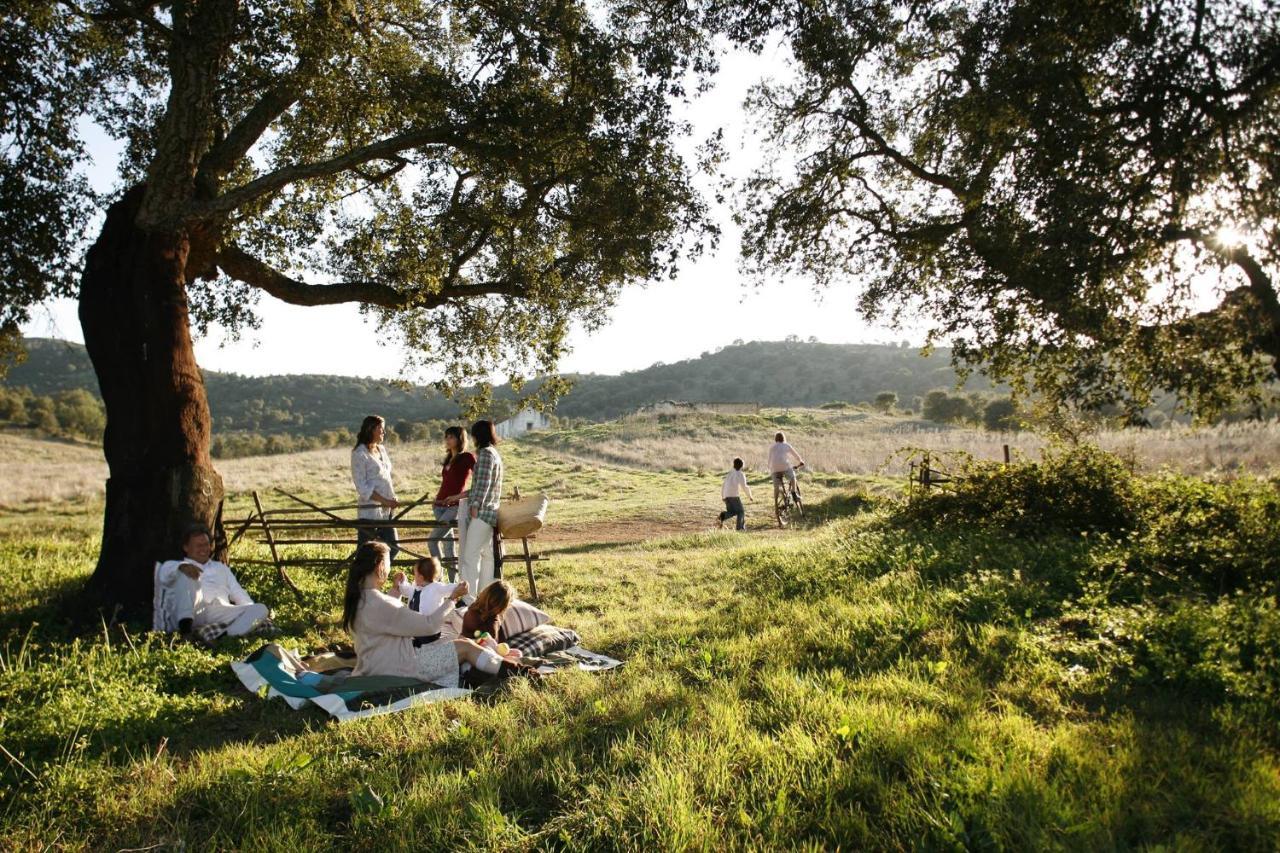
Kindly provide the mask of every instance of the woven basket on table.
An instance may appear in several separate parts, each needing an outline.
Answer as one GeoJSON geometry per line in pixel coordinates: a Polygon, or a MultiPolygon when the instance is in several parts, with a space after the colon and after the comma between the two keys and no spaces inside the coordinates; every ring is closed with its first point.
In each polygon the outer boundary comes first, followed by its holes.
{"type": "Polygon", "coordinates": [[[538,493],[530,496],[514,498],[501,504],[498,511],[498,530],[505,539],[516,539],[526,537],[540,530],[543,525],[549,500],[545,493],[538,493]]]}

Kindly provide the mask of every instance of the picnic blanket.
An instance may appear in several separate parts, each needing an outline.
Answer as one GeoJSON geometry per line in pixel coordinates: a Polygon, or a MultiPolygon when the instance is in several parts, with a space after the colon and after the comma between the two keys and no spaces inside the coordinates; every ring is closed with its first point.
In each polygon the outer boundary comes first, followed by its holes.
{"type": "MultiPolygon", "coordinates": [[[[267,699],[281,698],[296,711],[310,704],[320,707],[340,722],[403,711],[418,705],[463,698],[472,694],[472,690],[460,687],[443,687],[409,678],[389,676],[350,676],[351,664],[331,654],[303,658],[275,643],[270,643],[230,666],[246,689],[267,699]]],[[[593,673],[621,667],[622,661],[575,647],[526,660],[545,675],[572,668],[593,673]]]]}
{"type": "Polygon", "coordinates": [[[445,687],[408,678],[389,676],[350,676],[350,668],[314,670],[294,653],[275,643],[269,643],[251,654],[245,660],[231,663],[231,667],[245,688],[268,699],[280,697],[295,711],[313,703],[341,721],[398,712],[418,705],[465,697],[472,692],[467,688],[445,687]]]}

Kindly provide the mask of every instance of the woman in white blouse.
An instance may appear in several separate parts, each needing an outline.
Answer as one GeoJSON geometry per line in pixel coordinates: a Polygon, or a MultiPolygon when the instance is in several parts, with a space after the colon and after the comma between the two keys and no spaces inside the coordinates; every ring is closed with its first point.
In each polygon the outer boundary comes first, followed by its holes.
{"type": "MultiPolygon", "coordinates": [[[[417,613],[398,599],[381,592],[387,581],[389,552],[382,543],[370,542],[359,547],[349,569],[343,603],[343,627],[352,634],[357,657],[352,676],[385,675],[413,678],[443,687],[458,687],[461,664],[469,664],[480,672],[500,678],[522,675],[538,678],[536,669],[526,664],[506,661],[495,652],[469,639],[440,639],[415,647],[413,638],[440,632],[446,616],[452,614],[456,601],[447,598],[430,614],[417,613]]],[[[455,589],[455,597],[467,591],[464,583],[455,589]]]]}
{"type": "MultiPolygon", "coordinates": [[[[363,420],[351,458],[352,479],[360,506],[356,518],[389,522],[394,508],[398,506],[392,481],[392,463],[384,443],[386,423],[382,417],[371,415],[363,420]]],[[[397,532],[393,526],[388,524],[358,528],[358,544],[377,539],[388,545],[392,560],[398,552],[397,532]]]]}

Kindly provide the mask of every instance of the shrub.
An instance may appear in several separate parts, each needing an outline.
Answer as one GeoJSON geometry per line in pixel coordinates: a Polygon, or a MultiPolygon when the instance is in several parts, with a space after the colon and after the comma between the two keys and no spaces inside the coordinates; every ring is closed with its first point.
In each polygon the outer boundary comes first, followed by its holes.
{"type": "Polygon", "coordinates": [[[890,391],[882,391],[876,395],[873,402],[876,409],[882,412],[889,412],[898,404],[898,396],[896,392],[890,391]]]}
{"type": "Polygon", "coordinates": [[[940,423],[966,423],[978,421],[978,415],[973,400],[969,397],[951,394],[943,390],[930,391],[923,399],[923,418],[940,423]]]}
{"type": "Polygon", "coordinates": [[[991,431],[1010,431],[1017,430],[1021,427],[1016,405],[1010,397],[996,397],[986,403],[982,417],[984,427],[991,431]]]}
{"type": "Polygon", "coordinates": [[[1001,528],[1022,536],[1054,532],[1077,534],[1088,532],[1123,536],[1136,525],[1139,515],[1133,475],[1118,457],[1087,445],[1069,447],[1056,445],[1046,449],[1040,462],[1023,462],[1007,467],[997,463],[971,461],[961,468],[951,490],[927,493],[906,507],[913,520],[935,524],[952,523],[1001,528]]]}
{"type": "Polygon", "coordinates": [[[1276,596],[1280,593],[1280,484],[1243,480],[1218,485],[1189,477],[1166,476],[1147,482],[1143,490],[1143,517],[1129,566],[1132,571],[1181,584],[1189,579],[1205,594],[1214,597],[1245,589],[1276,596]]]}

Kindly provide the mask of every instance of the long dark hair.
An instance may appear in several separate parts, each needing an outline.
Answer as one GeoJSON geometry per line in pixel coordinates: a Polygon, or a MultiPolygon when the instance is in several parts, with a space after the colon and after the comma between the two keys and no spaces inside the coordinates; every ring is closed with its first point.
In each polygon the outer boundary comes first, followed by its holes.
{"type": "Polygon", "coordinates": [[[343,601],[343,628],[350,632],[354,624],[362,595],[365,579],[377,570],[383,561],[389,558],[390,548],[380,541],[370,541],[359,545],[349,570],[343,601]]]}
{"type": "Polygon", "coordinates": [[[514,588],[505,580],[499,579],[491,583],[478,593],[470,607],[480,618],[481,622],[485,622],[504,613],[516,597],[514,588]]]}
{"type": "Polygon", "coordinates": [[[470,431],[472,436],[476,443],[477,449],[481,449],[492,446],[497,444],[497,437],[494,431],[493,424],[487,420],[479,420],[473,424],[470,431]]]}
{"type": "Polygon", "coordinates": [[[373,441],[373,434],[376,427],[381,424],[385,424],[384,418],[374,415],[370,415],[365,417],[359,430],[355,447],[363,445],[367,446],[373,441]]]}
{"type": "Polygon", "coordinates": [[[447,451],[442,464],[447,467],[451,465],[455,459],[463,453],[467,451],[467,435],[463,428],[457,425],[446,428],[445,432],[445,436],[453,436],[457,442],[457,451],[447,451]]]}

